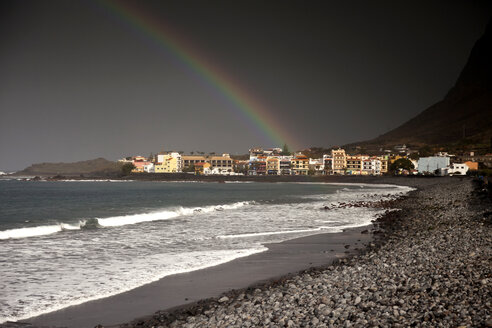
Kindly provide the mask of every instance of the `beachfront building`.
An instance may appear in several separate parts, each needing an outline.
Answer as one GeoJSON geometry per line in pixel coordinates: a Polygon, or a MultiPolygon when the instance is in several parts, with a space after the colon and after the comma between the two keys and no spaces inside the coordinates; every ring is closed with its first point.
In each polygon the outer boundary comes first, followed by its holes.
{"type": "Polygon", "coordinates": [[[324,173],[324,162],[323,158],[314,159],[310,158],[309,159],[309,171],[315,174],[316,175],[323,175],[324,173]]]}
{"type": "Polygon", "coordinates": [[[291,160],[292,167],[291,171],[293,176],[294,175],[308,175],[309,167],[309,160],[306,156],[302,155],[298,155],[291,160]]]}
{"type": "Polygon", "coordinates": [[[261,155],[252,160],[250,158],[248,173],[248,175],[266,175],[267,173],[267,157],[261,155]]]}
{"type": "Polygon", "coordinates": [[[211,169],[217,168],[221,171],[230,172],[228,173],[233,172],[233,168],[234,168],[233,164],[233,160],[230,156],[229,154],[223,154],[220,156],[212,156],[207,159],[207,160],[211,165],[211,169]]]}
{"type": "Polygon", "coordinates": [[[331,155],[329,155],[325,154],[324,156],[323,154],[324,169],[324,173],[325,175],[329,175],[333,174],[333,167],[332,165],[333,163],[331,155]]]}
{"type": "Polygon", "coordinates": [[[464,163],[452,163],[448,171],[448,174],[453,175],[466,175],[469,169],[469,167],[464,163]]]}
{"type": "Polygon", "coordinates": [[[365,156],[362,156],[358,155],[352,156],[354,155],[347,155],[346,158],[346,174],[349,175],[361,175],[367,171],[363,171],[363,161],[369,157],[365,156]]]}
{"type": "Polygon", "coordinates": [[[189,169],[199,163],[202,163],[206,162],[206,158],[205,156],[195,155],[183,155],[181,156],[182,168],[183,170],[188,169],[189,169]]]}
{"type": "Polygon", "coordinates": [[[332,170],[333,174],[345,174],[346,166],[346,154],[344,149],[340,149],[336,150],[333,149],[331,152],[332,162],[332,170]]]}
{"type": "Polygon", "coordinates": [[[378,158],[374,157],[370,158],[368,158],[363,160],[363,172],[365,172],[365,175],[380,175],[381,173],[381,162],[378,158]]]}
{"type": "Polygon", "coordinates": [[[271,156],[266,158],[266,171],[267,175],[279,175],[280,173],[280,159],[276,156],[271,156]]]}
{"type": "Polygon", "coordinates": [[[189,155],[185,155],[181,156],[182,169],[188,169],[194,166],[199,163],[209,163],[211,167],[211,171],[212,169],[217,168],[221,171],[229,172],[233,172],[234,168],[234,164],[232,159],[229,154],[222,154],[222,156],[211,156],[189,155]]]}
{"type": "Polygon", "coordinates": [[[380,156],[376,158],[379,159],[381,163],[381,171],[380,169],[381,174],[385,174],[388,172],[389,168],[389,156],[387,155],[382,155],[384,156],[380,156]]]}
{"type": "Polygon", "coordinates": [[[292,164],[291,159],[292,161],[293,156],[279,156],[279,164],[280,174],[283,175],[291,175],[292,173],[292,164]]]}
{"type": "Polygon", "coordinates": [[[154,166],[154,173],[177,173],[182,172],[182,159],[180,154],[176,152],[172,152],[168,153],[161,153],[157,155],[157,161],[154,166]]]}
{"type": "Polygon", "coordinates": [[[450,157],[440,156],[432,156],[430,157],[421,157],[418,161],[418,173],[423,174],[436,173],[440,175],[445,175],[450,164],[450,157]]]}

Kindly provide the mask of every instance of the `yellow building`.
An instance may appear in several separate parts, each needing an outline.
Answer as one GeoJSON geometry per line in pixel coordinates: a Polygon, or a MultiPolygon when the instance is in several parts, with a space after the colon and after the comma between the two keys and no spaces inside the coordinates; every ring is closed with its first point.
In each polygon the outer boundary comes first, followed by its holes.
{"type": "Polygon", "coordinates": [[[362,158],[361,156],[352,156],[348,155],[347,157],[346,155],[346,164],[347,174],[356,175],[360,175],[363,169],[362,158]]]}
{"type": "Polygon", "coordinates": [[[270,175],[276,175],[280,174],[280,161],[278,157],[267,157],[266,162],[266,166],[267,174],[270,175]]]}
{"type": "Polygon", "coordinates": [[[354,155],[356,156],[347,155],[346,158],[346,174],[353,175],[368,175],[370,174],[368,170],[367,169],[367,163],[370,162],[370,157],[366,155],[354,155]]]}
{"type": "Polygon", "coordinates": [[[170,156],[164,156],[163,162],[161,163],[155,163],[154,166],[154,172],[157,173],[175,173],[179,172],[180,162],[178,158],[170,156]]]}
{"type": "Polygon", "coordinates": [[[386,154],[385,156],[381,156],[377,157],[381,162],[381,174],[384,174],[388,172],[389,165],[388,164],[388,157],[386,154]]]}
{"type": "Polygon", "coordinates": [[[294,157],[291,161],[292,167],[291,171],[293,175],[308,175],[309,167],[309,160],[306,156],[302,155],[301,155],[294,157]]]}
{"type": "Polygon", "coordinates": [[[338,174],[344,174],[347,167],[346,155],[344,149],[339,149],[337,150],[332,150],[331,153],[332,157],[332,161],[333,173],[338,174]]]}

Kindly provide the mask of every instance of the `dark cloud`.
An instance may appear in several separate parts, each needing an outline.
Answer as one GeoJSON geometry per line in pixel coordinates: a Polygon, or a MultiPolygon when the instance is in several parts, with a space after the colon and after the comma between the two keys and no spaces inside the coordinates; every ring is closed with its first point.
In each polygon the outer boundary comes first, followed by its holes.
{"type": "MultiPolygon", "coordinates": [[[[212,61],[268,106],[271,113],[301,146],[341,144],[374,137],[398,125],[442,98],[457,78],[475,41],[480,37],[490,16],[490,4],[484,1],[436,1],[432,2],[354,1],[343,2],[291,1],[272,2],[258,1],[139,1],[134,3],[154,17],[164,21],[202,56],[212,61]]],[[[113,159],[129,154],[146,154],[164,149],[244,153],[253,145],[271,146],[266,139],[208,84],[203,82],[177,62],[175,56],[148,39],[145,33],[122,22],[96,2],[78,1],[1,1],[0,13],[0,169],[20,169],[34,162],[83,160],[100,156],[113,159]]]]}

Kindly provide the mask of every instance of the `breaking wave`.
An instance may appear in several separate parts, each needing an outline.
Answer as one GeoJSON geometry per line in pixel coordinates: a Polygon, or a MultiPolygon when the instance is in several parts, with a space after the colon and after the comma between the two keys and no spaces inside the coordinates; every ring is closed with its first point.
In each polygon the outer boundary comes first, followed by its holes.
{"type": "Polygon", "coordinates": [[[25,238],[42,236],[70,230],[93,229],[104,227],[115,227],[153,221],[167,220],[171,219],[216,211],[232,210],[244,206],[249,205],[255,202],[238,202],[230,204],[216,205],[200,207],[181,207],[174,209],[167,209],[162,211],[129,215],[109,217],[107,218],[95,218],[80,220],[78,224],[74,224],[62,223],[50,225],[12,229],[0,231],[0,240],[25,238]]]}

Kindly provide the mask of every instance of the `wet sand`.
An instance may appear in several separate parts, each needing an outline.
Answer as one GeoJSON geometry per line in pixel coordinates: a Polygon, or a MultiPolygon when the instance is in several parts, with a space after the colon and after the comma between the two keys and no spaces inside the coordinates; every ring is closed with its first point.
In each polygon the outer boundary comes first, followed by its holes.
{"type": "Polygon", "coordinates": [[[281,243],[267,244],[267,251],[242,258],[217,266],[187,273],[164,277],[160,280],[124,293],[74,306],[23,321],[28,322],[36,326],[45,326],[82,328],[93,327],[100,324],[106,327],[128,322],[137,318],[148,316],[159,310],[174,308],[212,297],[216,297],[225,292],[235,289],[247,288],[255,284],[259,284],[313,267],[326,266],[338,259],[357,252],[373,239],[373,235],[368,233],[361,234],[361,231],[371,229],[372,225],[364,227],[349,229],[341,233],[333,233],[321,234],[289,240],[281,243]]]}

